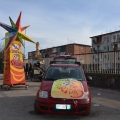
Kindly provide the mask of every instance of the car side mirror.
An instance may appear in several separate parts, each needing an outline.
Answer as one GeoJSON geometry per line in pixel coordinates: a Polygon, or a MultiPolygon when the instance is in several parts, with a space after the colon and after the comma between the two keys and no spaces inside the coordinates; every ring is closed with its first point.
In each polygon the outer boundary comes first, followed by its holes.
{"type": "Polygon", "coordinates": [[[86,78],[87,82],[89,82],[93,79],[92,78],[91,76],[87,76],[86,78]]]}

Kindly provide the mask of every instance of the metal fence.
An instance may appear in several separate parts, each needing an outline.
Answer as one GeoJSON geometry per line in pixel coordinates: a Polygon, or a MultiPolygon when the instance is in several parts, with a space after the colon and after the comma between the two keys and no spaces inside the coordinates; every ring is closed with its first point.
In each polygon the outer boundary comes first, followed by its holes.
{"type": "MultiPolygon", "coordinates": [[[[80,61],[81,65],[85,72],[86,73],[97,73],[112,74],[119,74],[120,72],[120,51],[111,51],[107,52],[103,52],[89,53],[77,55],[74,56],[76,56],[78,61],[80,61]]],[[[49,66],[50,61],[54,60],[52,59],[54,58],[42,58],[44,59],[46,68],[49,66]]]]}
{"type": "Polygon", "coordinates": [[[111,51],[107,52],[103,52],[91,53],[76,55],[77,56],[77,60],[81,62],[83,68],[86,73],[100,73],[115,74],[119,74],[120,72],[120,51],[111,51]]]}

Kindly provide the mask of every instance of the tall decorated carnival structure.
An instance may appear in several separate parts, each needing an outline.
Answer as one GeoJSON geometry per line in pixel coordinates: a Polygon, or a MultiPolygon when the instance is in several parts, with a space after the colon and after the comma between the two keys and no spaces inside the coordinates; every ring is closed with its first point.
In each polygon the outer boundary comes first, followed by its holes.
{"type": "Polygon", "coordinates": [[[11,25],[11,26],[5,24],[0,22],[0,26],[4,28],[4,29],[8,31],[9,32],[5,33],[5,37],[2,40],[4,39],[5,40],[4,57],[4,74],[3,85],[8,85],[6,86],[10,87],[14,85],[26,85],[26,82],[24,68],[24,63],[23,59],[22,46],[25,47],[24,42],[23,44],[23,39],[25,40],[36,44],[37,43],[25,34],[23,32],[25,29],[29,27],[30,26],[21,27],[21,16],[22,12],[20,12],[20,14],[15,24],[12,19],[9,17],[11,25]]]}

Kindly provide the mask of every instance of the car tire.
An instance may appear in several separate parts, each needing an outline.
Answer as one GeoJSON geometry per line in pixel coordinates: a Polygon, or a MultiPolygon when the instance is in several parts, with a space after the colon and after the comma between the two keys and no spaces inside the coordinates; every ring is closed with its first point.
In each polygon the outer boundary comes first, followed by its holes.
{"type": "Polygon", "coordinates": [[[34,106],[34,110],[36,114],[40,114],[40,112],[37,107],[36,101],[35,99],[34,106]]]}

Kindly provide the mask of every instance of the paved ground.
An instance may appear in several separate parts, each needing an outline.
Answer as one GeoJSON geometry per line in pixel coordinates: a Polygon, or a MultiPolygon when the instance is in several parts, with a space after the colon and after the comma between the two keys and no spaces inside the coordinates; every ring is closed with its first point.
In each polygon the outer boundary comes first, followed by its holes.
{"type": "MultiPolygon", "coordinates": [[[[38,115],[34,114],[34,111],[33,106],[36,92],[40,84],[40,82],[32,82],[28,81],[27,83],[30,86],[28,90],[24,90],[26,89],[23,87],[18,87],[11,89],[13,90],[8,91],[7,92],[5,88],[1,89],[0,90],[0,120],[40,120],[80,120],[119,120],[120,118],[120,93],[119,91],[115,91],[102,89],[90,87],[92,94],[92,107],[90,116],[86,117],[77,115],[48,115],[50,114],[38,115]]],[[[2,84],[2,80],[0,80],[0,85],[2,84]]]]}

